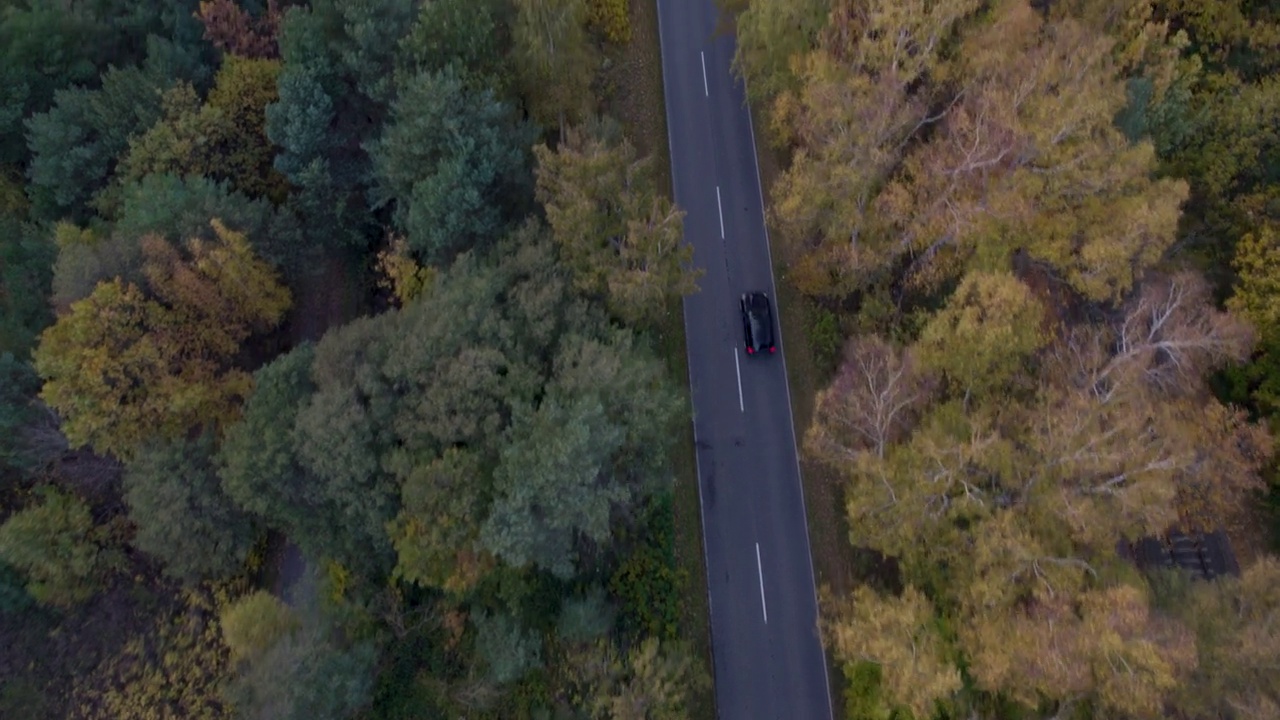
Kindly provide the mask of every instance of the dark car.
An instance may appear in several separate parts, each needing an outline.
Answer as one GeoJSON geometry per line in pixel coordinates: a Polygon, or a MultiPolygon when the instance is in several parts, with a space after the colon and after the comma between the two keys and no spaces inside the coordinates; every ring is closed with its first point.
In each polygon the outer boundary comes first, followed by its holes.
{"type": "Polygon", "coordinates": [[[765,352],[775,353],[775,345],[772,312],[768,295],[762,292],[751,292],[741,296],[740,303],[745,339],[745,347],[747,354],[752,355],[765,352]]]}

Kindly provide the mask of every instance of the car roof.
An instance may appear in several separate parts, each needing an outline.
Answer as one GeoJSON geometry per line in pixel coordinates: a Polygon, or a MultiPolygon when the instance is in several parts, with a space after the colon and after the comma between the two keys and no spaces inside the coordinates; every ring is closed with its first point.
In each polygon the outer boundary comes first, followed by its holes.
{"type": "Polygon", "coordinates": [[[765,347],[773,345],[772,315],[767,295],[762,292],[754,292],[744,295],[745,315],[749,325],[752,344],[758,347],[765,347]]]}

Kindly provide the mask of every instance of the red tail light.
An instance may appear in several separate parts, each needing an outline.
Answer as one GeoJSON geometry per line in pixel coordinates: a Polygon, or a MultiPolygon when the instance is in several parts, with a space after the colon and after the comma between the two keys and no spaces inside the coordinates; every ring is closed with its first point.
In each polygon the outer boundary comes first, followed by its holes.
{"type": "Polygon", "coordinates": [[[776,351],[776,347],[771,345],[769,349],[770,353],[774,353],[776,351]]]}
{"type": "Polygon", "coordinates": [[[747,354],[753,354],[753,350],[751,347],[747,347],[746,350],[747,354]]]}

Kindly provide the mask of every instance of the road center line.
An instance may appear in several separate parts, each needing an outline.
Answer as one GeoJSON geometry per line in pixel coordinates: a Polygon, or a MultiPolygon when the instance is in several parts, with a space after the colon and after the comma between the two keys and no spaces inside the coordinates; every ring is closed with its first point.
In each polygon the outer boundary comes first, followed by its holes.
{"type": "Polygon", "coordinates": [[[735,346],[734,350],[735,364],[735,369],[737,376],[738,390],[740,405],[740,411],[745,413],[742,385],[738,352],[735,346]]]}
{"type": "Polygon", "coordinates": [[[716,185],[717,205],[720,227],[721,238],[724,239],[725,236],[722,210],[720,188],[716,185]]]}
{"type": "Polygon", "coordinates": [[[761,560],[760,553],[759,544],[758,541],[755,545],[757,560],[758,575],[759,579],[762,605],[762,611],[765,624],[767,624],[767,607],[765,602],[765,598],[761,560]]]}
{"type": "Polygon", "coordinates": [[[705,52],[700,52],[701,57],[702,71],[704,83],[704,94],[709,98],[709,90],[705,60],[705,52]]]}

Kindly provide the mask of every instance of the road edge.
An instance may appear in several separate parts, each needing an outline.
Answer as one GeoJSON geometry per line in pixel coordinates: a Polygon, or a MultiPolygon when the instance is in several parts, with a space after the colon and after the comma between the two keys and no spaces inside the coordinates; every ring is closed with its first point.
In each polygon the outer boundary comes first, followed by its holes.
{"type": "MultiPolygon", "coordinates": [[[[690,427],[694,442],[695,478],[699,502],[699,519],[704,568],[710,569],[707,547],[705,509],[702,486],[702,474],[698,449],[700,445],[692,400],[693,377],[688,342],[685,346],[686,362],[686,381],[690,395],[690,427]]],[[[716,679],[715,649],[712,634],[714,608],[708,584],[704,583],[703,592],[707,608],[708,624],[707,631],[708,635],[707,642],[712,688],[711,697],[715,719],[721,717],[714,690],[716,679]]],[[[663,85],[663,110],[666,115],[668,106],[666,100],[669,95],[669,81],[665,35],[663,31],[662,8],[663,0],[653,0],[656,9],[663,85]]],[[[671,156],[672,140],[672,128],[669,119],[666,123],[668,160],[672,199],[673,204],[678,194],[676,177],[674,171],[674,160],[671,156]]],[[[681,298],[682,331],[687,334],[688,322],[686,301],[681,298]]],[[[682,227],[681,243],[689,244],[682,227]]]]}

